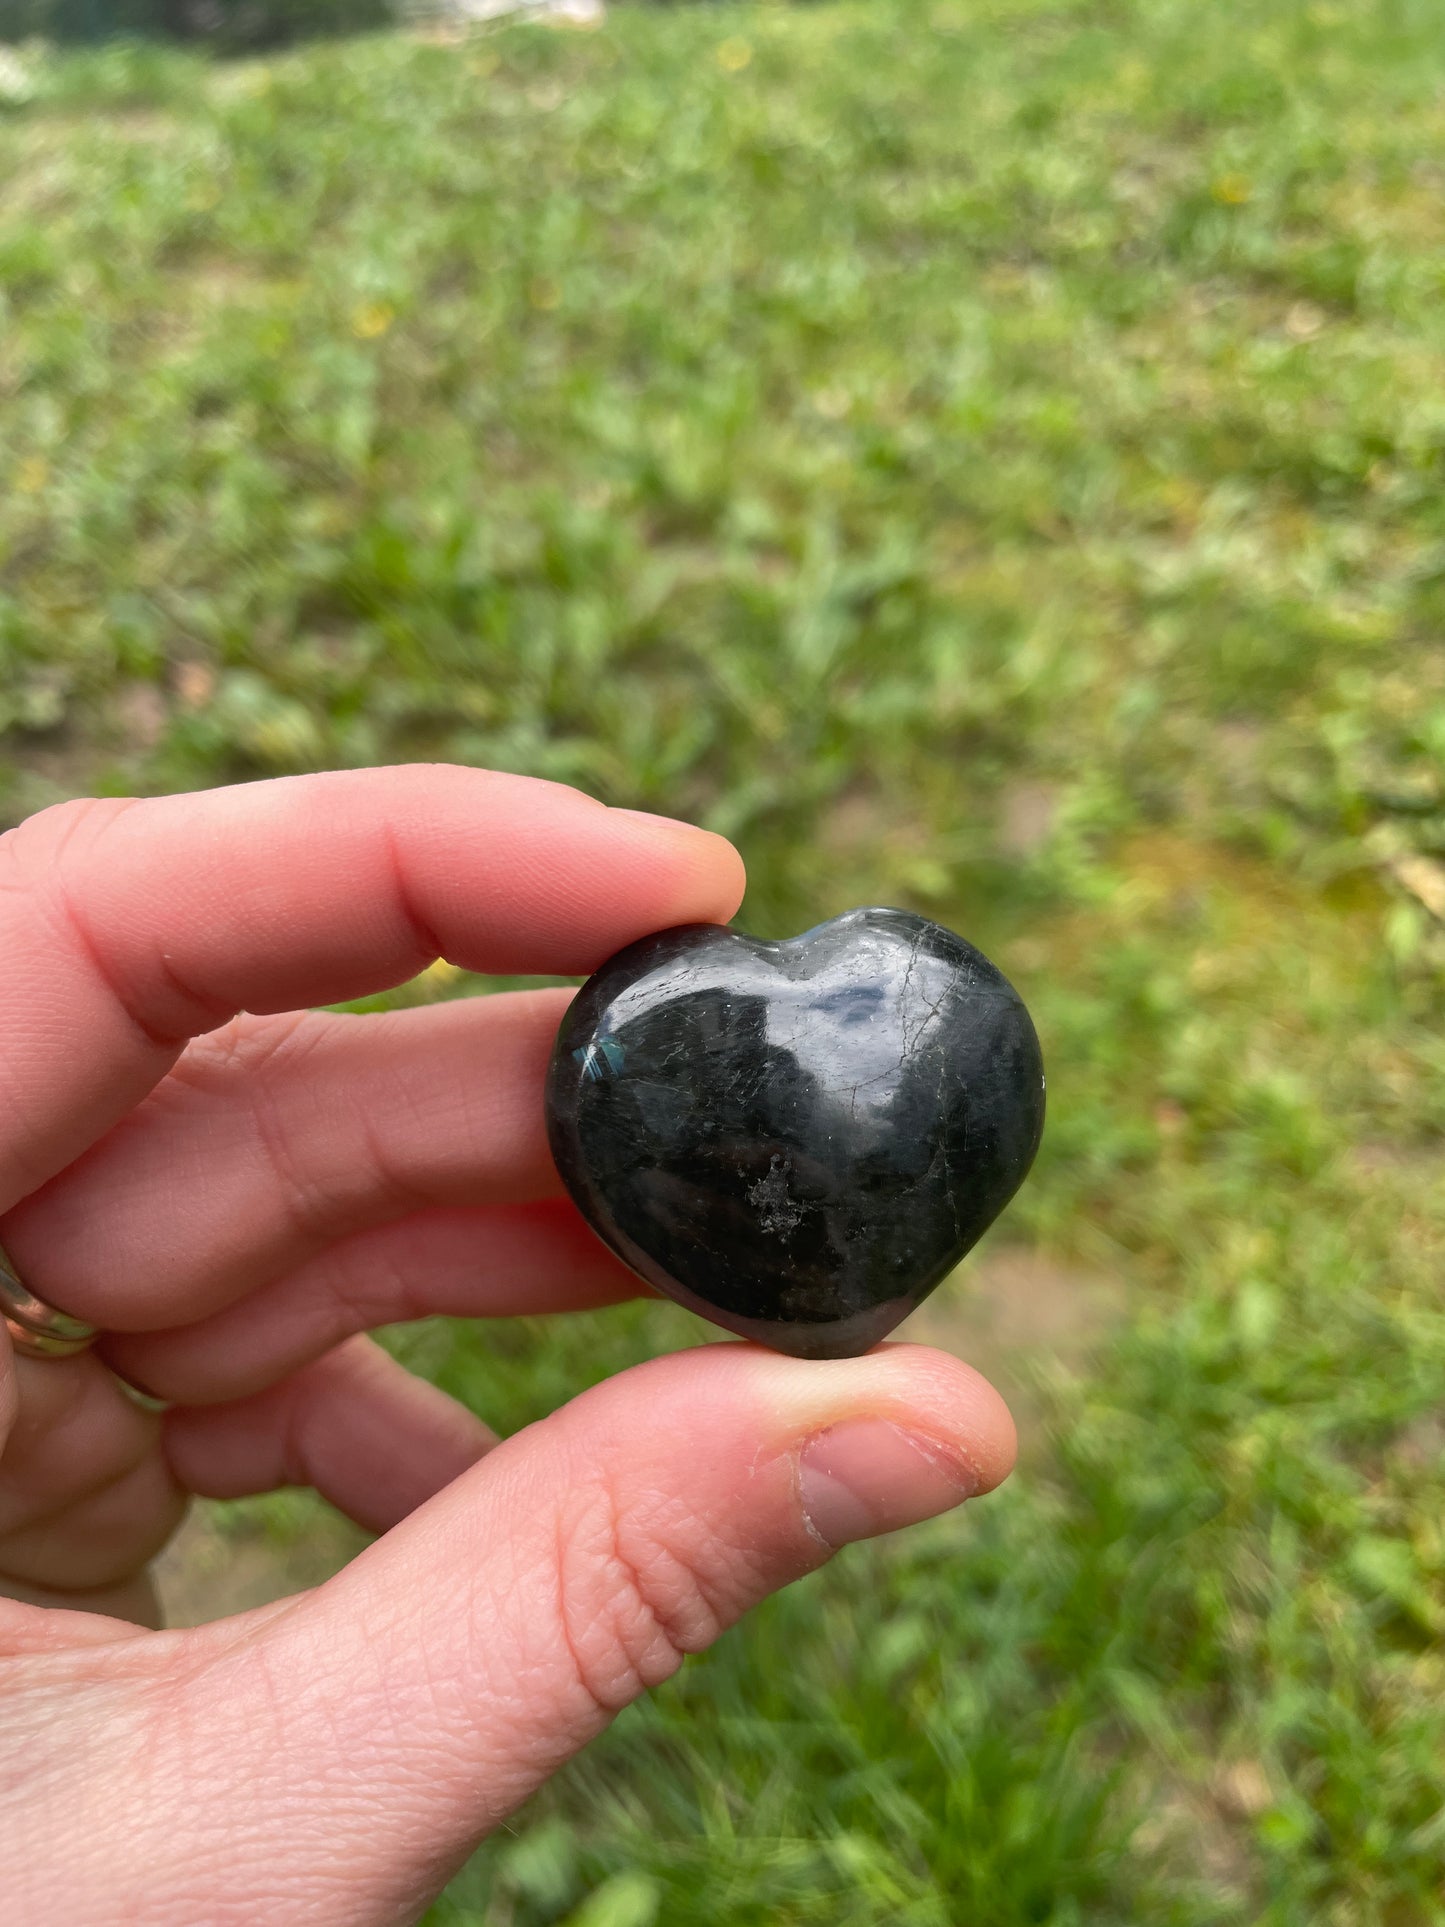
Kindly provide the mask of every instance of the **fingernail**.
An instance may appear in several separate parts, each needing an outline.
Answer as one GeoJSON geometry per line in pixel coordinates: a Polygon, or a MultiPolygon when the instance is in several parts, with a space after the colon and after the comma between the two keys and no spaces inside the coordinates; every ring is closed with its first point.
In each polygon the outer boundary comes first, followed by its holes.
{"type": "Polygon", "coordinates": [[[799,1489],[806,1520],[814,1535],[832,1548],[913,1525],[961,1504],[976,1493],[979,1481],[972,1467],[951,1449],[919,1438],[882,1419],[861,1419],[842,1422],[808,1441],[799,1458],[799,1489]]]}

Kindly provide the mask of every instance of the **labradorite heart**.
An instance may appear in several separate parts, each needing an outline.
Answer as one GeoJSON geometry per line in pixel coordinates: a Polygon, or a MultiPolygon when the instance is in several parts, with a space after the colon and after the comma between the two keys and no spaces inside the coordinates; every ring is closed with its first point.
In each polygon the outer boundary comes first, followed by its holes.
{"type": "Polygon", "coordinates": [[[592,1228],[650,1284],[721,1326],[797,1357],[858,1355],[888,1333],[941,1281],[1001,1211],[1026,1176],[1043,1131],[1044,1081],[1040,1045],[1023,1001],[994,965],[955,933],[905,910],[862,907],[786,941],[762,941],[727,927],[689,924],[646,937],[615,954],[582,987],[561,1024],[546,1083],[547,1120],[554,1159],[567,1186],[592,1228]]]}

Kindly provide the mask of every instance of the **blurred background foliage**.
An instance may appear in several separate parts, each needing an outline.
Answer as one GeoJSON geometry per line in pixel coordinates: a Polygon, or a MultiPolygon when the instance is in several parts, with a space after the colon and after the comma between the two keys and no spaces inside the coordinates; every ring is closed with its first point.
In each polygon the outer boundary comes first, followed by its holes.
{"type": "MultiPolygon", "coordinates": [[[[28,41],[0,64],[0,791],[9,820],[76,791],[143,792],[374,761],[433,756],[559,777],[616,802],[695,816],[738,840],[753,879],[742,922],[777,935],[861,901],[900,901],[951,922],[1001,961],[1035,1009],[1051,1070],[1051,1125],[1037,1172],[1002,1226],[925,1313],[921,1331],[990,1365],[1024,1417],[1024,1469],[999,1496],[894,1545],[854,1549],[690,1666],[483,1851],[435,1911],[437,1923],[1065,1927],[1086,1921],[1407,1927],[1444,1920],[1445,1484],[1442,1131],[1445,1119],[1445,45],[1434,0],[1345,5],[1279,0],[829,0],[829,4],[615,11],[596,32],[400,30],[225,64],[143,42],[61,53],[28,41]]],[[[505,1429],[698,1327],[670,1307],[636,1306],[555,1324],[429,1325],[395,1336],[403,1354],[505,1429]]],[[[225,1553],[326,1562],[344,1543],[306,1499],[212,1513],[225,1553]]],[[[477,991],[443,969],[381,1003],[477,991]]]]}
{"type": "Polygon", "coordinates": [[[120,39],[194,41],[224,54],[280,46],[324,35],[360,33],[409,18],[422,10],[410,0],[0,0],[0,40],[46,39],[56,43],[104,43],[120,39]]]}

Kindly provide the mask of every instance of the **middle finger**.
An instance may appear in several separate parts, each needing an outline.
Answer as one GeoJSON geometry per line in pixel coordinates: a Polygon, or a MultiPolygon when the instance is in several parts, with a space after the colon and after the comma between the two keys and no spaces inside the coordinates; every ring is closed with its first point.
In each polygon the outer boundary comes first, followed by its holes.
{"type": "Polygon", "coordinates": [[[308,1013],[241,1019],[194,1043],[145,1100],[84,1156],[0,1220],[0,1239],[37,1295],[111,1331],[155,1331],[198,1320],[294,1269],[338,1239],[428,1208],[520,1202],[557,1195],[561,1188],[547,1147],[542,1100],[546,1063],[569,991],[539,989],[374,1016],[308,1013]]]}

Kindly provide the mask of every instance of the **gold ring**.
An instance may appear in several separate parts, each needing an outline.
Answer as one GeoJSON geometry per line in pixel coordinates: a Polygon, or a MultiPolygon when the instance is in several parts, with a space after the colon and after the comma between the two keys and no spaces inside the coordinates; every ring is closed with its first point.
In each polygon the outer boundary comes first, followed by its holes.
{"type": "Polygon", "coordinates": [[[0,1246],[0,1315],[18,1354],[31,1357],[53,1359],[73,1356],[87,1349],[100,1334],[97,1328],[45,1303],[23,1284],[4,1250],[0,1246]]]}

